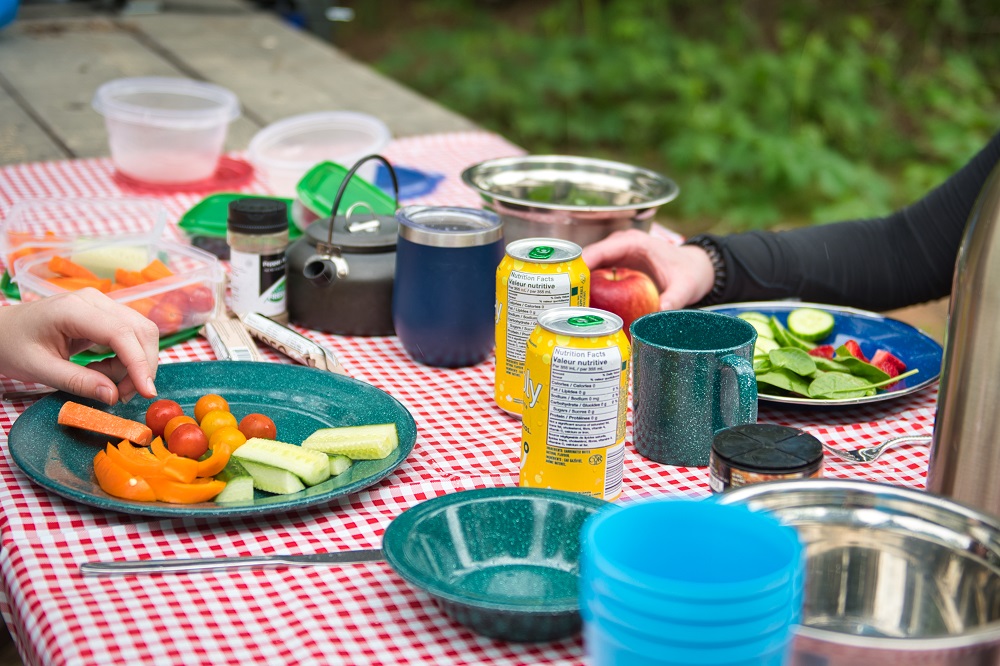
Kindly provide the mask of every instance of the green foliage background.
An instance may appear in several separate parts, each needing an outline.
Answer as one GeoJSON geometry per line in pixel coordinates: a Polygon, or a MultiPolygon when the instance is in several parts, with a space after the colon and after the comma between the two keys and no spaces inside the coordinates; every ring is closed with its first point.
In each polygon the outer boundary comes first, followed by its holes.
{"type": "Polygon", "coordinates": [[[887,213],[920,197],[968,160],[1000,126],[1000,50],[996,47],[1000,10],[992,0],[915,0],[892,2],[633,0],[413,0],[405,2],[357,2],[357,21],[336,40],[339,47],[534,153],[554,152],[610,157],[660,170],[681,184],[681,197],[661,213],[686,232],[710,228],[720,231],[820,222],[887,213]]]}

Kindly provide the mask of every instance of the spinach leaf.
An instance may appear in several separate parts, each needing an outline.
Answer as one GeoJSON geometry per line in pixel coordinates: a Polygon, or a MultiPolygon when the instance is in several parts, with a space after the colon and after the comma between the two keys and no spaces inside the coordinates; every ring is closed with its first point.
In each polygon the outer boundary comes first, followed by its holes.
{"type": "Polygon", "coordinates": [[[836,349],[834,360],[842,364],[847,366],[849,372],[853,375],[864,378],[873,383],[879,383],[885,381],[891,377],[879,368],[863,361],[851,355],[846,346],[842,345],[836,349]]]}
{"type": "Polygon", "coordinates": [[[814,398],[838,399],[864,397],[875,394],[876,390],[865,378],[854,375],[840,372],[822,372],[808,385],[808,396],[814,398]]]}
{"type": "Polygon", "coordinates": [[[850,373],[850,369],[846,364],[823,357],[813,357],[815,363],[818,371],[829,372],[839,372],[850,373]]]}
{"type": "Polygon", "coordinates": [[[811,356],[801,349],[792,347],[786,347],[773,350],[769,352],[768,357],[771,363],[774,368],[785,368],[799,375],[807,377],[812,375],[816,372],[817,368],[815,361],[811,356]]]}
{"type": "Polygon", "coordinates": [[[771,328],[776,342],[782,347],[792,347],[808,351],[814,348],[814,345],[800,338],[792,333],[775,317],[771,316],[769,322],[771,328]]]}
{"type": "Polygon", "coordinates": [[[805,397],[809,397],[809,380],[798,375],[784,368],[774,368],[769,371],[757,374],[756,377],[758,384],[765,384],[779,388],[805,397]]]}

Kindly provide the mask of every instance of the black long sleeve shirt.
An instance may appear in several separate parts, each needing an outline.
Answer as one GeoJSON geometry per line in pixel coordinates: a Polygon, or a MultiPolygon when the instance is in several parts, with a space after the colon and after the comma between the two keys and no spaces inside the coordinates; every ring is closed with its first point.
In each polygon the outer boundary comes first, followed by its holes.
{"type": "Polygon", "coordinates": [[[719,248],[726,270],[726,283],[716,301],[729,302],[797,297],[807,301],[853,306],[878,311],[903,307],[949,295],[958,251],[971,210],[992,169],[1000,162],[1000,132],[960,170],[919,201],[884,218],[848,221],[781,232],[750,232],[723,237],[710,235],[719,248]]]}

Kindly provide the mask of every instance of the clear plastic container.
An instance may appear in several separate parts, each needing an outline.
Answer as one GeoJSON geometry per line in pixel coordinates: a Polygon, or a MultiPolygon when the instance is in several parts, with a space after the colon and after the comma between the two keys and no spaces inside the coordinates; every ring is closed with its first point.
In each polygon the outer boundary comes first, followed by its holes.
{"type": "Polygon", "coordinates": [[[148,243],[160,239],[166,226],[168,212],[161,203],[153,199],[132,199],[86,198],[80,199],[40,198],[23,200],[14,204],[0,226],[0,255],[8,272],[13,276],[16,271],[14,264],[16,259],[41,251],[100,242],[128,242],[148,243]]]}
{"type": "MultiPolygon", "coordinates": [[[[331,111],[306,114],[290,117],[267,126],[254,136],[248,147],[248,156],[260,177],[275,195],[292,198],[296,196],[296,184],[317,163],[332,161],[349,168],[362,157],[382,151],[391,139],[391,131],[381,120],[367,114],[344,111],[331,111]]],[[[376,166],[375,161],[361,167],[357,175],[369,182],[374,182],[376,166]]]]}
{"type": "Polygon", "coordinates": [[[113,80],[98,87],[93,100],[93,108],[105,117],[111,155],[117,169],[124,175],[137,181],[155,184],[178,184],[195,182],[212,178],[222,152],[229,124],[241,114],[236,94],[220,86],[188,79],[163,77],[139,77],[113,80]]]}
{"type": "Polygon", "coordinates": [[[111,298],[136,310],[156,323],[162,336],[205,324],[216,309],[224,278],[224,270],[216,257],[196,248],[168,241],[148,241],[98,242],[40,251],[15,260],[16,280],[22,301],[27,302],[68,291],[49,280],[58,276],[49,268],[49,262],[54,255],[64,256],[88,268],[100,277],[118,286],[105,293],[111,298]],[[118,279],[115,270],[139,271],[155,259],[161,261],[173,275],[130,286],[118,279]]]}

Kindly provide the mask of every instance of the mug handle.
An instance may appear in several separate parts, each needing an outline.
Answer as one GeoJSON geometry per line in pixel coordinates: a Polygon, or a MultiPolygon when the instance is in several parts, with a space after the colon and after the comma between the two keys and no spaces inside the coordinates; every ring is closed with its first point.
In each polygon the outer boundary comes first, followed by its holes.
{"type": "Polygon", "coordinates": [[[756,377],[751,363],[741,356],[734,354],[727,354],[720,359],[722,364],[731,368],[736,375],[739,401],[735,424],[756,423],[758,412],[758,398],[756,377]]]}

